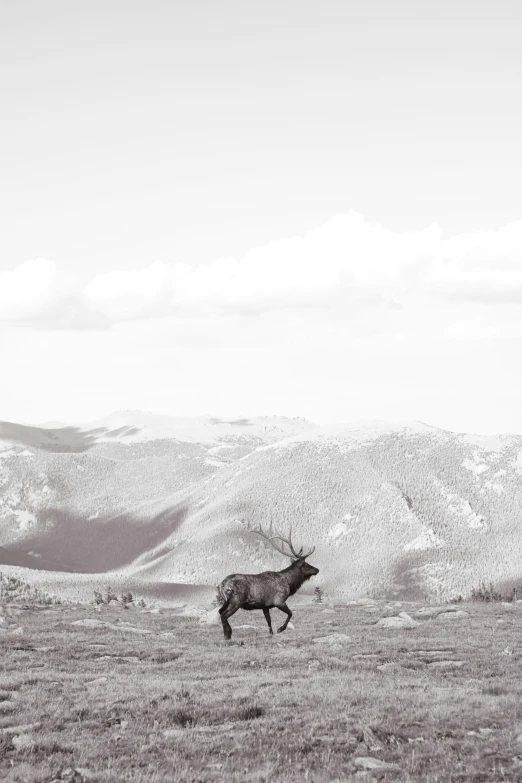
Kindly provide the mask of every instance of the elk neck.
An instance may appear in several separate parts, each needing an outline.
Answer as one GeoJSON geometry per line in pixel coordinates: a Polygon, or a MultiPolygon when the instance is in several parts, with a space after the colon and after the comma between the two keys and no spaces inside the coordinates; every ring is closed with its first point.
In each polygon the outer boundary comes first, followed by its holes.
{"type": "Polygon", "coordinates": [[[291,565],[279,572],[286,577],[291,595],[295,593],[309,577],[304,575],[300,565],[297,561],[291,563],[291,565]]]}

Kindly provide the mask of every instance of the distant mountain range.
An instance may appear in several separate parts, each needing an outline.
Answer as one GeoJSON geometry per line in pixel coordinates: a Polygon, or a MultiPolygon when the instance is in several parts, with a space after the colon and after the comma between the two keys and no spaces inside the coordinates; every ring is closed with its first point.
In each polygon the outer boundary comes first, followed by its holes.
{"type": "Polygon", "coordinates": [[[93,423],[70,426],[52,422],[40,427],[0,422],[0,566],[45,570],[50,581],[53,573],[99,574],[109,572],[156,583],[214,584],[231,572],[279,569],[288,564],[249,529],[257,525],[291,531],[295,542],[317,546],[311,562],[321,570],[309,589],[318,585],[330,596],[386,595],[448,599],[490,580],[501,590],[522,582],[522,436],[506,435],[491,437],[456,434],[415,422],[392,425],[381,422],[319,427],[301,418],[266,417],[225,420],[208,416],[188,420],[125,410],[93,423]]]}

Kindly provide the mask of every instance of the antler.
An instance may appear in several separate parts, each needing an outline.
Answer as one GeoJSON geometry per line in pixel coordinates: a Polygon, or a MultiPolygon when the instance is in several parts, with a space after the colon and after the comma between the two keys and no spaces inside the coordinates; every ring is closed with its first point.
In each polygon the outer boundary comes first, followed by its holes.
{"type": "MultiPolygon", "coordinates": [[[[269,535],[265,534],[260,525],[258,529],[253,529],[252,532],[261,535],[265,540],[269,541],[273,548],[281,554],[292,559],[305,559],[311,555],[315,551],[315,547],[313,547],[304,555],[302,546],[298,553],[295,549],[291,539],[291,528],[287,538],[284,537],[277,533],[274,535],[269,535]],[[290,553],[274,542],[279,541],[288,546],[290,553]]],[[[270,532],[273,532],[272,523],[270,527],[270,532]]]]}

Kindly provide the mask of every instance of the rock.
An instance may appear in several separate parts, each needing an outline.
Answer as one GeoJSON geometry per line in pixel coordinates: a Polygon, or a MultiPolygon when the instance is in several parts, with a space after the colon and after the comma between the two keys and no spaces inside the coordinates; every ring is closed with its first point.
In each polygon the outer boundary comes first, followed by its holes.
{"type": "Polygon", "coordinates": [[[323,609],[321,613],[324,614],[336,614],[336,611],[333,609],[325,608],[327,609],[323,609]]]}
{"type": "Polygon", "coordinates": [[[73,621],[71,624],[75,626],[85,627],[90,628],[111,627],[111,624],[94,618],[85,618],[85,619],[73,621]]]}
{"type": "Polygon", "coordinates": [[[0,728],[0,735],[13,734],[27,734],[32,731],[39,729],[42,725],[39,723],[30,724],[4,727],[0,728]]]}
{"type": "Polygon", "coordinates": [[[313,643],[318,644],[338,645],[347,644],[351,642],[351,637],[344,634],[338,633],[334,633],[321,637],[317,637],[312,639],[313,643]]]}
{"type": "Polygon", "coordinates": [[[207,610],[198,607],[192,606],[188,606],[183,610],[182,615],[186,617],[197,618],[199,619],[201,616],[205,614],[207,610]]]}
{"type": "Polygon", "coordinates": [[[81,777],[81,783],[85,782],[86,783],[90,781],[96,781],[96,775],[86,768],[82,767],[77,767],[73,772],[81,777]]]}
{"type": "Polygon", "coordinates": [[[201,616],[198,621],[200,624],[217,625],[221,625],[221,617],[219,613],[219,609],[217,608],[207,612],[201,616]]]}
{"type": "Polygon", "coordinates": [[[437,617],[438,620],[442,620],[444,621],[448,620],[452,621],[456,619],[462,619],[470,616],[468,611],[463,610],[458,610],[454,611],[447,611],[440,613],[437,617]]]}
{"type": "Polygon", "coordinates": [[[153,631],[148,629],[138,628],[139,627],[130,626],[124,625],[126,626],[110,626],[118,630],[126,632],[145,635],[149,635],[153,633],[153,631]]]}
{"type": "Polygon", "coordinates": [[[377,653],[360,653],[358,654],[351,655],[353,660],[362,659],[372,659],[379,658],[379,654],[377,653]]]}
{"type": "Polygon", "coordinates": [[[357,600],[357,604],[360,605],[368,605],[375,606],[375,600],[367,598],[361,598],[357,600]]]}
{"type": "Polygon", "coordinates": [[[507,647],[503,650],[502,650],[500,654],[508,656],[512,656],[513,655],[513,651],[511,648],[507,647]]]}
{"type": "Polygon", "coordinates": [[[464,661],[454,660],[441,660],[437,661],[433,661],[428,664],[430,668],[448,669],[453,668],[458,668],[464,665],[464,661]]]}
{"type": "Polygon", "coordinates": [[[178,739],[185,734],[185,730],[181,728],[175,728],[173,729],[167,729],[163,731],[163,736],[167,739],[178,739]]]}
{"type": "Polygon", "coordinates": [[[125,632],[148,635],[154,632],[148,629],[138,628],[129,623],[123,622],[118,622],[117,624],[113,624],[93,618],[87,618],[82,620],[73,621],[72,625],[89,628],[101,628],[103,627],[118,631],[125,632]]]}
{"type": "Polygon", "coordinates": [[[441,606],[429,606],[423,607],[415,612],[415,617],[424,618],[429,619],[437,616],[445,612],[452,612],[457,610],[449,606],[439,605],[441,606]]]}
{"type": "Polygon", "coordinates": [[[394,662],[387,662],[377,666],[377,670],[384,672],[391,671],[395,671],[400,668],[398,664],[394,662]]]}
{"type": "Polygon", "coordinates": [[[396,765],[373,757],[356,757],[352,760],[357,768],[371,771],[375,771],[384,773],[390,771],[399,771],[400,768],[396,765]]]}
{"type": "Polygon", "coordinates": [[[235,630],[242,629],[250,629],[255,630],[257,629],[256,626],[249,624],[244,624],[235,626],[234,627],[235,630]]]}
{"type": "Polygon", "coordinates": [[[35,740],[33,736],[29,734],[20,734],[13,736],[11,741],[16,750],[24,750],[32,748],[35,744],[35,740]]]}
{"type": "Polygon", "coordinates": [[[84,684],[88,686],[103,684],[107,682],[108,678],[104,676],[96,678],[94,680],[88,681],[84,684]]]}
{"type": "Polygon", "coordinates": [[[484,738],[493,734],[494,733],[492,729],[488,728],[479,728],[478,731],[471,730],[471,731],[466,732],[467,736],[472,736],[480,738],[484,738]]]}
{"type": "Polygon", "coordinates": [[[10,634],[16,636],[20,636],[24,634],[24,628],[21,626],[19,626],[10,631],[10,634]]]}
{"type": "Polygon", "coordinates": [[[517,743],[522,745],[522,733],[521,733],[516,737],[516,741],[517,743]]]}
{"type": "Polygon", "coordinates": [[[387,628],[410,629],[415,627],[419,624],[406,613],[401,613],[401,616],[395,616],[382,618],[377,622],[377,626],[387,628]]]}

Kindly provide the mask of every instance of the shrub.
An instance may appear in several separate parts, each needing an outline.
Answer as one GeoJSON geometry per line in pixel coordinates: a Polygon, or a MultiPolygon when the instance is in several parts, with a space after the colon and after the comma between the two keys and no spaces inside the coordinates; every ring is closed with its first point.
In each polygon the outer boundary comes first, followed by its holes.
{"type": "Polygon", "coordinates": [[[29,603],[49,605],[59,605],[63,602],[59,598],[51,596],[35,587],[15,577],[6,575],[0,572],[0,601],[7,602],[14,602],[29,603]]]}
{"type": "Polygon", "coordinates": [[[475,601],[491,602],[492,601],[501,601],[505,600],[501,593],[496,591],[491,581],[488,587],[484,581],[478,588],[472,588],[471,593],[471,599],[475,601]]]}

